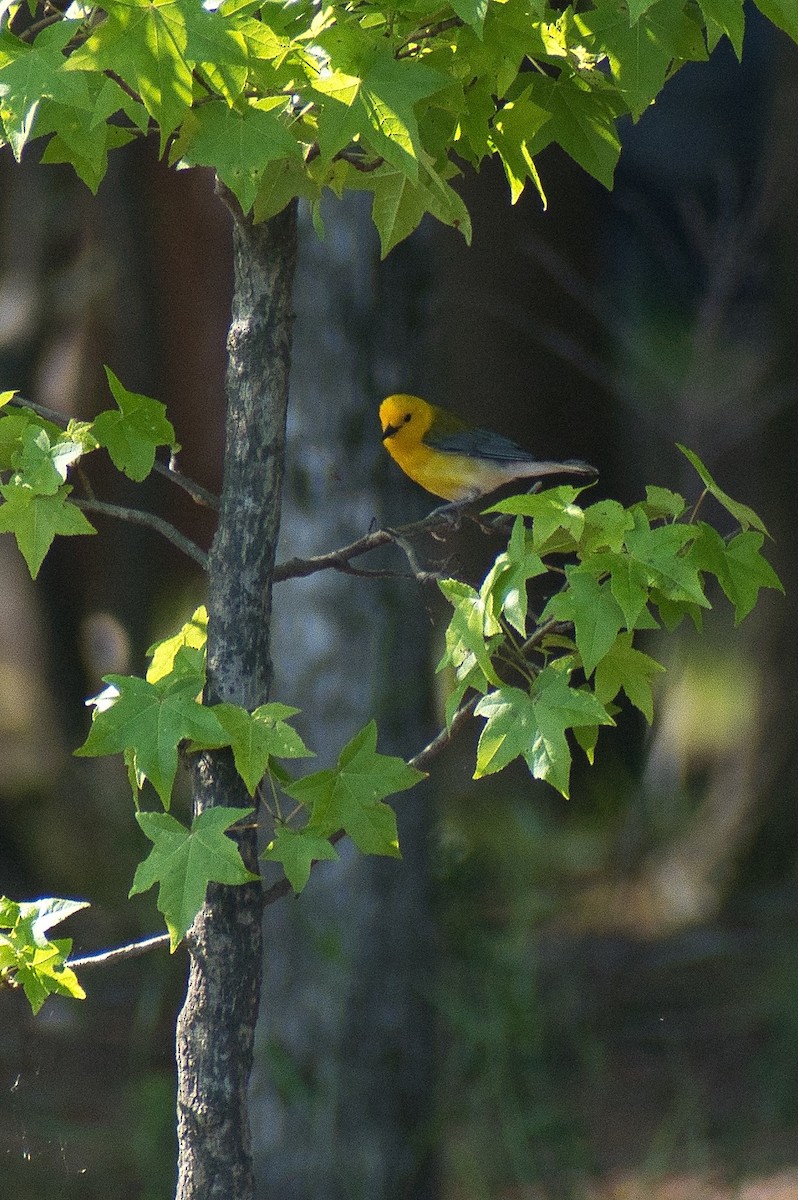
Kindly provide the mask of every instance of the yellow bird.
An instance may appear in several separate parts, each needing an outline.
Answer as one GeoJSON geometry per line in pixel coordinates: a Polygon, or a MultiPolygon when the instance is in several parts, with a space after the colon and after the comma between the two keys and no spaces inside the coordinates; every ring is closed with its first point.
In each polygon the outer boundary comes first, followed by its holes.
{"type": "Polygon", "coordinates": [[[551,474],[572,474],[592,477],[598,474],[595,468],[581,461],[569,460],[564,462],[540,461],[508,439],[485,429],[472,427],[456,416],[415,396],[395,393],[382,401],[379,412],[385,446],[391,456],[408,476],[431,493],[448,501],[465,501],[489,493],[514,480],[539,477],[551,474]]]}

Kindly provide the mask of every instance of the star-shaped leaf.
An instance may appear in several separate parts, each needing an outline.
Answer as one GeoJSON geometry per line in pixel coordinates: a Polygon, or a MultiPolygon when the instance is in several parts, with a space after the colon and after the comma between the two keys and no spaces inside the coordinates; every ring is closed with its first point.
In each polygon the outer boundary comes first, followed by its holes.
{"type": "Polygon", "coordinates": [[[59,994],[81,999],[85,998],[85,993],[73,971],[65,964],[73,944],[71,939],[48,940],[47,931],[80,909],[88,907],[87,902],[50,898],[18,903],[0,896],[0,984],[7,981],[13,985],[22,987],[34,1014],[38,1012],[48,995],[59,994]]]}
{"type": "Polygon", "coordinates": [[[735,609],[735,624],[739,624],[755,605],[761,588],[766,587],[784,592],[783,585],[769,563],[760,553],[765,534],[751,530],[741,532],[727,544],[714,528],[702,522],[700,526],[702,536],[691,549],[691,559],[700,569],[710,571],[716,575],[727,598],[735,609]]]}
{"type": "Polygon", "coordinates": [[[622,689],[631,703],[635,705],[650,724],[653,719],[653,704],[652,681],[655,675],[665,670],[659,662],[635,648],[632,643],[633,635],[630,631],[619,634],[614,644],[596,667],[594,686],[597,699],[607,707],[622,689]]]}
{"type": "Polygon", "coordinates": [[[519,517],[514,523],[506,552],[498,555],[480,590],[480,595],[484,601],[486,614],[492,622],[486,630],[490,633],[499,633],[501,629],[498,618],[502,616],[524,637],[526,632],[527,608],[527,581],[546,572],[547,568],[538,555],[528,548],[526,531],[523,519],[519,517]]]}
{"type": "Polygon", "coordinates": [[[548,666],[537,677],[530,693],[511,687],[502,687],[482,698],[474,713],[487,719],[478,744],[475,778],[500,771],[518,756],[523,757],[534,777],[546,780],[568,797],[571,753],[565,733],[568,728],[615,724],[604,707],[591,692],[570,687],[565,674],[548,666]]]}
{"type": "Polygon", "coordinates": [[[686,524],[674,524],[651,526],[642,509],[636,509],[633,514],[635,519],[635,527],[626,534],[626,545],[629,553],[647,569],[650,585],[655,587],[670,601],[689,603],[708,609],[710,605],[705,595],[697,567],[689,554],[683,553],[686,547],[700,535],[697,527],[686,524]]]}
{"type": "Polygon", "coordinates": [[[450,578],[439,582],[440,589],[454,607],[454,612],[446,631],[446,652],[437,667],[438,671],[451,664],[458,675],[471,670],[473,662],[477,664],[487,680],[497,686],[501,683],[491,660],[491,654],[498,642],[491,634],[490,641],[486,641],[486,630],[495,627],[495,620],[486,608],[486,601],[472,586],[450,578]]]}
{"type": "Polygon", "coordinates": [[[81,443],[62,437],[51,443],[47,430],[32,423],[22,433],[19,449],[12,457],[12,464],[16,472],[13,482],[25,486],[37,494],[51,496],[56,495],[67,477],[68,468],[80,458],[84,449],[81,443]]]}
{"type": "Polygon", "coordinates": [[[379,754],[376,750],[377,730],[373,720],[342,749],[336,768],[324,770],[303,778],[286,787],[286,793],[312,809],[306,830],[315,835],[326,837],[343,828],[363,853],[400,857],[395,816],[391,808],[382,802],[383,798],[410,788],[425,777],[424,773],[408,766],[401,758],[379,754]]]}
{"type": "Polygon", "coordinates": [[[308,882],[313,862],[321,860],[336,861],[339,857],[338,853],[327,837],[321,836],[306,829],[296,830],[284,825],[279,825],[275,832],[275,837],[261,856],[264,860],[280,862],[283,866],[286,877],[296,893],[300,893],[308,882]]]}
{"type": "Polygon", "coordinates": [[[238,773],[244,781],[250,796],[254,794],[269,765],[270,758],[297,758],[314,756],[307,748],[299,735],[287,722],[286,718],[296,714],[299,710],[277,703],[263,704],[251,714],[241,707],[231,704],[217,704],[211,709],[228,735],[238,773]]]}
{"type": "Polygon", "coordinates": [[[615,168],[620,154],[620,142],[615,122],[624,109],[618,96],[610,94],[606,89],[593,88],[581,76],[563,70],[556,81],[541,75],[534,79],[531,96],[550,116],[526,148],[532,158],[552,142],[556,142],[582,167],[608,188],[612,187],[615,168]]]}
{"type": "Polygon", "coordinates": [[[72,53],[68,61],[68,68],[75,71],[100,72],[111,71],[122,78],[141,99],[148,112],[160,126],[161,154],[169,136],[184,117],[192,103],[192,82],[191,67],[187,59],[188,36],[185,11],[188,6],[179,0],[103,0],[104,20],[95,25],[89,38],[72,53]]]}
{"type": "Polygon", "coordinates": [[[41,31],[31,46],[9,36],[5,41],[6,60],[0,66],[0,98],[6,135],[16,158],[20,158],[23,149],[33,131],[36,117],[43,100],[56,100],[76,109],[91,110],[91,101],[85,76],[69,72],[66,68],[67,61],[63,53],[64,46],[79,30],[81,21],[63,19],[41,31]]]}
{"type": "Polygon", "coordinates": [[[174,667],[176,657],[184,647],[204,651],[207,639],[208,614],[204,605],[197,608],[190,619],[181,628],[178,633],[153,645],[148,649],[147,654],[152,660],[146,672],[146,680],[150,683],[154,683],[170,674],[174,667]]]}
{"type": "Polygon", "coordinates": [[[96,531],[80,510],[67,499],[71,490],[70,485],[62,485],[54,495],[39,495],[21,484],[11,483],[0,487],[0,491],[5,501],[0,508],[0,532],[13,532],[19,549],[25,558],[32,578],[36,578],[42,563],[55,537],[95,533],[96,531]]]}
{"type": "Polygon", "coordinates": [[[656,623],[647,608],[650,592],[651,573],[646,565],[627,553],[610,551],[593,555],[585,561],[585,568],[598,577],[609,574],[609,584],[612,595],[623,613],[624,624],[627,629],[648,628],[656,627],[656,623]]]}
{"type": "Polygon", "coordinates": [[[118,404],[118,411],[109,410],[100,414],[93,423],[93,432],[99,443],[107,449],[115,466],[133,480],[140,482],[151,472],[154,461],[156,448],[161,445],[176,447],[174,428],[166,417],[166,408],[162,403],[146,396],[128,391],[106,365],[105,369],[110,388],[118,404]]]}
{"type": "Polygon", "coordinates": [[[234,824],[253,812],[251,808],[212,807],[194,817],[190,830],[167,813],[137,812],[136,818],[144,834],[155,844],[148,857],[138,866],[129,895],[141,893],[158,884],[158,909],[164,915],[173,951],[186,934],[205,900],[208,882],[237,885],[259,879],[245,867],[236,844],[225,832],[234,824]]]}
{"type": "Polygon", "coordinates": [[[582,537],[585,525],[585,511],[574,502],[581,490],[568,484],[534,493],[527,493],[506,498],[487,508],[486,513],[498,512],[533,518],[532,547],[537,553],[552,552],[552,541],[556,538],[556,549],[563,551],[574,550],[582,537]]]}
{"type": "Polygon", "coordinates": [[[208,103],[197,109],[186,123],[177,149],[185,163],[213,166],[220,178],[237,197],[245,213],[251,209],[259,190],[264,174],[272,163],[287,158],[302,159],[298,142],[288,131],[276,112],[266,111],[254,105],[247,105],[241,111],[229,108],[223,101],[208,103]]]}
{"type": "Polygon", "coordinates": [[[135,756],[135,767],[153,784],[165,808],[169,809],[172,789],[178,762],[178,745],[185,739],[197,745],[218,747],[229,743],[229,738],[211,709],[199,704],[196,698],[202,686],[202,675],[176,673],[153,684],[134,676],[109,675],[104,680],[118,689],[119,697],[108,706],[96,709],[87,740],[74,752],[80,756],[97,756],[132,751],[135,756]]]}
{"type": "Polygon", "coordinates": [[[566,568],[567,587],[550,599],[541,615],[543,621],[553,618],[573,623],[576,643],[586,676],[590,676],[597,665],[613,644],[624,623],[624,614],[613,595],[609,582],[599,583],[589,569],[580,566],[566,568]]]}
{"type": "Polygon", "coordinates": [[[677,447],[691,463],[699,475],[707,490],[738,522],[743,530],[751,528],[769,536],[767,530],[758,515],[748,506],[732,499],[716,482],[697,454],[677,442],[677,447]]]}

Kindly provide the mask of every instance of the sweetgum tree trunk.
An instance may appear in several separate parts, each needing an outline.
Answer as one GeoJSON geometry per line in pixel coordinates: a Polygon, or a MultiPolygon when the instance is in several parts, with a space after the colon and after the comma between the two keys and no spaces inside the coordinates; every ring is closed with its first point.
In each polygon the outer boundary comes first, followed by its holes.
{"type": "MultiPolygon", "coordinates": [[[[234,218],[234,292],[227,380],[228,405],[223,491],[219,523],[210,558],[207,703],[232,702],[251,709],[267,700],[272,673],[269,645],[272,577],[279,525],[291,341],[292,285],[296,254],[296,214],[294,205],[259,227],[234,218]]],[[[191,959],[187,996],[177,1024],[177,1062],[178,1200],[248,1200],[254,1194],[247,1098],[262,972],[261,891],[259,883],[236,887],[212,885],[188,939],[191,959]]],[[[194,812],[216,805],[248,807],[251,802],[226,750],[203,753],[194,771],[194,812]]],[[[254,830],[240,835],[240,849],[249,869],[256,870],[257,848],[254,830]]]]}

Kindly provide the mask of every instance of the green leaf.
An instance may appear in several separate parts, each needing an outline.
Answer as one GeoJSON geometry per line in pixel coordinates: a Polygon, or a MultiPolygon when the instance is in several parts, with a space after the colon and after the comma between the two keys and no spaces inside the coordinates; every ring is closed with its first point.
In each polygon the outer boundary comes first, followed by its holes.
{"type": "Polygon", "coordinates": [[[118,411],[109,410],[100,414],[93,423],[93,432],[99,443],[107,449],[116,467],[135,482],[141,482],[152,470],[156,447],[164,445],[176,448],[174,428],[166,417],[166,409],[163,404],[149,397],[128,391],[107,365],[105,370],[112,393],[117,402],[118,411]]]}
{"type": "Polygon", "coordinates": [[[443,179],[432,180],[428,172],[422,170],[414,181],[406,173],[386,165],[369,174],[369,185],[374,191],[372,217],[379,234],[383,258],[418,226],[425,214],[429,212],[443,223],[451,226],[463,234],[468,244],[471,237],[471,222],[466,206],[456,192],[443,179]]]}
{"type": "Polygon", "coordinates": [[[179,0],[103,0],[105,19],[97,23],[88,39],[72,53],[66,65],[67,70],[95,73],[110,71],[119,76],[141,99],[147,111],[160,126],[160,153],[164,152],[167,139],[183,119],[192,102],[192,72],[186,57],[188,38],[185,13],[193,6],[179,0]]]}
{"type": "Polygon", "coordinates": [[[531,149],[540,130],[551,118],[551,113],[530,99],[531,83],[518,98],[507,103],[497,114],[492,124],[491,143],[500,156],[511,190],[511,201],[514,205],[520,197],[528,180],[532,181],[546,208],[546,200],[531,149]]]}
{"type": "Polygon", "coordinates": [[[294,197],[302,197],[312,202],[317,200],[321,190],[318,184],[310,178],[302,161],[291,158],[271,162],[263,174],[258,192],[254,202],[253,215],[256,222],[262,222],[284,209],[294,197]]]}
{"type": "Polygon", "coordinates": [[[687,508],[684,498],[679,494],[665,488],[652,485],[647,485],[646,490],[646,500],[643,506],[647,516],[652,521],[664,518],[671,520],[676,520],[684,514],[687,508]]]}
{"type": "Polygon", "coordinates": [[[55,496],[66,480],[68,467],[78,460],[83,452],[83,445],[60,436],[52,445],[46,429],[31,423],[22,433],[19,448],[12,458],[12,465],[17,471],[12,483],[23,485],[39,495],[55,496]]]}
{"type": "Polygon", "coordinates": [[[623,613],[626,629],[649,628],[656,625],[647,610],[651,573],[647,566],[627,553],[604,552],[592,556],[584,562],[585,569],[599,577],[608,572],[611,593],[623,613]]]}
{"type": "Polygon", "coordinates": [[[540,554],[545,548],[548,553],[551,548],[546,544],[561,531],[565,532],[562,549],[574,550],[578,544],[584,531],[585,517],[584,512],[574,501],[582,489],[564,485],[535,493],[508,497],[486,509],[486,513],[498,512],[533,518],[532,539],[532,548],[540,554]]]}
{"type": "Polygon", "coordinates": [[[32,134],[36,117],[41,105],[49,100],[55,100],[75,110],[91,111],[91,101],[85,76],[68,73],[65,69],[64,47],[81,27],[81,21],[62,19],[41,31],[31,46],[7,34],[3,41],[4,61],[0,67],[0,110],[6,135],[15,157],[19,160],[23,149],[32,134]]]}
{"type": "Polygon", "coordinates": [[[453,606],[454,612],[446,631],[446,651],[437,668],[439,672],[444,666],[452,665],[459,676],[471,670],[473,663],[477,664],[486,679],[498,687],[501,682],[493,666],[491,655],[497,643],[495,639],[486,642],[486,629],[493,628],[494,622],[491,613],[486,610],[486,603],[482,596],[469,585],[456,580],[439,580],[440,590],[453,606]]]}
{"type": "Polygon", "coordinates": [[[470,26],[481,36],[488,9],[488,0],[452,0],[452,8],[465,24],[470,26]]]}
{"type": "Polygon", "coordinates": [[[366,115],[369,142],[388,162],[414,180],[418,177],[418,160],[421,148],[415,105],[447,85],[449,79],[425,64],[409,59],[397,60],[389,49],[379,47],[365,60],[360,91],[354,107],[360,106],[366,115]]]}
{"type": "Polygon", "coordinates": [[[376,750],[377,729],[373,720],[342,749],[336,769],[324,770],[298,780],[285,788],[286,793],[312,809],[306,830],[316,836],[327,837],[342,828],[363,853],[400,857],[395,816],[391,808],[382,803],[383,798],[412,787],[425,777],[424,773],[408,766],[401,758],[379,754],[376,750]]]}
{"type": "Polygon", "coordinates": [[[61,431],[54,425],[39,418],[27,408],[16,409],[0,417],[0,471],[11,468],[15,458],[20,452],[26,431],[32,427],[37,431],[44,429],[52,441],[62,435],[61,431]]]}
{"type": "Polygon", "coordinates": [[[565,734],[568,728],[615,724],[605,709],[591,692],[570,687],[564,674],[553,667],[547,667],[538,675],[529,695],[520,689],[504,686],[479,700],[475,713],[487,719],[478,743],[475,779],[501,770],[518,756],[523,757],[534,777],[546,780],[568,798],[571,752],[565,734]]]}
{"type": "Polygon", "coordinates": [[[756,5],[766,18],[789,35],[794,41],[798,42],[798,12],[794,0],[755,0],[756,5]]]}
{"type": "Polygon", "coordinates": [[[70,939],[48,941],[47,931],[80,909],[88,907],[87,902],[50,898],[21,903],[0,896],[0,984],[22,987],[34,1014],[38,1012],[47,997],[53,993],[84,999],[85,993],[73,971],[66,963],[73,944],[70,939]]]}
{"type": "Polygon", "coordinates": [[[205,900],[208,883],[213,882],[230,885],[238,885],[259,879],[245,867],[236,844],[226,833],[232,825],[253,813],[252,808],[212,807],[194,817],[190,830],[166,813],[138,812],[135,817],[142,830],[154,845],[149,855],[137,868],[129,896],[145,892],[157,883],[159,887],[157,905],[165,919],[173,951],[188,931],[205,900]]]}
{"type": "Polygon", "coordinates": [[[784,592],[784,588],[774,570],[761,553],[764,534],[750,530],[741,532],[727,544],[714,528],[704,523],[700,523],[702,537],[694,544],[690,559],[702,570],[710,571],[716,575],[727,598],[735,609],[735,625],[739,624],[755,605],[761,588],[766,587],[784,592]]]}
{"type": "Polygon", "coordinates": [[[541,616],[541,621],[552,619],[573,622],[576,642],[585,674],[588,678],[611,647],[624,623],[624,614],[612,593],[609,583],[600,584],[588,569],[570,566],[566,568],[567,587],[549,600],[541,616]]]}
{"type": "Polygon", "coordinates": [[[204,651],[207,639],[208,614],[204,605],[197,608],[188,622],[186,622],[176,634],[150,646],[146,653],[152,660],[146,673],[146,680],[153,685],[173,671],[176,657],[184,646],[204,651]]]}
{"type": "Polygon", "coordinates": [[[618,501],[607,499],[593,504],[584,509],[584,527],[578,546],[580,557],[602,551],[618,552],[622,549],[626,532],[633,527],[633,517],[618,501]]]}
{"type": "Polygon", "coordinates": [[[551,116],[528,147],[528,152],[534,156],[552,142],[557,142],[574,160],[608,189],[613,185],[614,172],[620,153],[620,143],[615,123],[623,108],[609,91],[593,90],[581,77],[564,71],[556,81],[538,75],[533,82],[532,98],[551,116]]]}
{"type": "Polygon", "coordinates": [[[622,689],[631,703],[641,712],[650,725],[653,719],[653,704],[652,681],[655,675],[666,670],[659,662],[633,647],[633,633],[625,632],[619,634],[615,642],[596,668],[594,684],[596,697],[606,708],[622,689]]]}
{"type": "Polygon", "coordinates": [[[742,57],[745,17],[743,5],[743,0],[699,0],[700,6],[708,24],[713,23],[728,37],[739,61],[742,57]]]}
{"type": "Polygon", "coordinates": [[[225,703],[213,706],[211,710],[217,718],[227,734],[233,751],[236,769],[246,785],[248,792],[252,796],[268,768],[270,758],[291,758],[312,757],[314,753],[307,748],[297,732],[286,722],[285,716],[294,715],[298,710],[279,704],[264,704],[251,714],[239,706],[225,703]]]}
{"type": "Polygon", "coordinates": [[[697,454],[677,442],[677,447],[691,463],[699,475],[707,490],[738,522],[744,531],[750,527],[768,536],[768,532],[763,523],[754,511],[747,506],[734,500],[719,487],[697,454]]]}
{"type": "Polygon", "coordinates": [[[71,536],[97,532],[80,510],[67,499],[71,490],[70,485],[62,485],[55,495],[38,495],[30,489],[21,484],[11,483],[0,487],[0,491],[5,501],[0,508],[0,532],[13,532],[19,549],[25,558],[32,578],[35,579],[55,536],[71,536]]]}
{"type": "Polygon", "coordinates": [[[679,524],[651,527],[642,509],[634,509],[635,527],[627,534],[626,542],[629,553],[647,568],[650,586],[655,586],[667,600],[694,604],[708,609],[710,605],[705,595],[697,566],[682,551],[699,536],[699,530],[694,526],[679,524]]]}
{"type": "Polygon", "coordinates": [[[265,860],[278,862],[282,864],[287,879],[296,893],[301,892],[308,882],[313,862],[322,860],[337,861],[340,856],[327,838],[304,829],[296,830],[284,825],[278,825],[275,831],[275,836],[261,856],[265,860]]]}
{"type": "Polygon", "coordinates": [[[614,78],[633,115],[638,118],[661,91],[674,62],[706,58],[706,51],[698,24],[685,13],[683,0],[660,0],[637,9],[637,15],[628,14],[619,6],[606,0],[599,0],[596,9],[574,16],[575,27],[586,35],[588,50],[607,55],[614,78]]]}
{"type": "Polygon", "coordinates": [[[288,158],[301,159],[300,147],[275,112],[265,111],[251,103],[240,109],[230,109],[222,100],[199,107],[185,123],[176,151],[186,164],[211,166],[238,199],[244,212],[248,213],[254,204],[265,172],[271,163],[288,158]]]}
{"type": "Polygon", "coordinates": [[[168,810],[178,762],[178,747],[182,740],[189,740],[196,745],[216,747],[229,744],[229,738],[213,711],[199,703],[196,698],[202,686],[202,676],[179,673],[165,677],[154,684],[134,676],[110,675],[103,680],[118,690],[118,699],[104,707],[97,706],[87,739],[74,753],[79,756],[100,756],[129,751],[134,752],[136,768],[153,784],[164,806],[168,810]]]}
{"type": "Polygon", "coordinates": [[[502,616],[524,637],[526,632],[527,608],[527,580],[546,573],[547,568],[539,556],[527,548],[526,532],[523,519],[519,517],[514,523],[506,552],[498,555],[480,590],[486,614],[486,632],[491,634],[502,632],[498,617],[502,616]]]}
{"type": "Polygon", "coordinates": [[[109,151],[127,144],[135,137],[134,132],[113,124],[100,123],[94,110],[84,110],[63,104],[49,103],[39,110],[34,130],[35,137],[53,134],[42,155],[41,162],[50,164],[69,163],[95,195],[106,173],[109,151]]]}

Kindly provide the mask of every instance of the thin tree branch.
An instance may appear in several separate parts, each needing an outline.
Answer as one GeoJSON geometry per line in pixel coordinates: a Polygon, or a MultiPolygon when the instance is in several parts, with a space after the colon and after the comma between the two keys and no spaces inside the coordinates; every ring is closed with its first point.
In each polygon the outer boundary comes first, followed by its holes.
{"type": "Polygon", "coordinates": [[[99,952],[82,957],[68,959],[66,965],[75,970],[110,964],[140,956],[154,949],[159,949],[170,945],[170,934],[160,934],[151,936],[142,940],[104,951],[99,952]]]}
{"type": "Polygon", "coordinates": [[[448,746],[463,725],[474,715],[474,711],[482,696],[476,695],[458,708],[448,726],[444,727],[421,751],[408,760],[408,765],[420,770],[425,770],[427,766],[444,748],[448,746]]]}
{"type": "Polygon", "coordinates": [[[153,464],[153,470],[184,490],[199,505],[218,511],[220,504],[219,497],[183,473],[177,466],[173,455],[168,465],[156,459],[153,464]]]}
{"type": "Polygon", "coordinates": [[[411,545],[412,539],[424,535],[436,536],[444,531],[449,531],[460,522],[462,516],[472,516],[475,510],[485,501],[481,496],[477,501],[469,500],[448,504],[434,510],[423,519],[398,528],[384,528],[376,530],[337,550],[305,559],[295,558],[276,564],[274,574],[274,582],[280,582],[289,579],[306,577],[319,571],[330,569],[352,574],[351,560],[385,545],[394,544],[404,551],[415,578],[424,581],[438,578],[437,574],[423,571],[418,565],[411,545]]]}
{"type": "Polygon", "coordinates": [[[181,533],[168,522],[156,515],[143,510],[134,509],[93,499],[73,498],[69,501],[82,510],[113,517],[131,523],[148,527],[158,532],[175,546],[206,570],[208,565],[208,556],[192,541],[181,533]]]}

